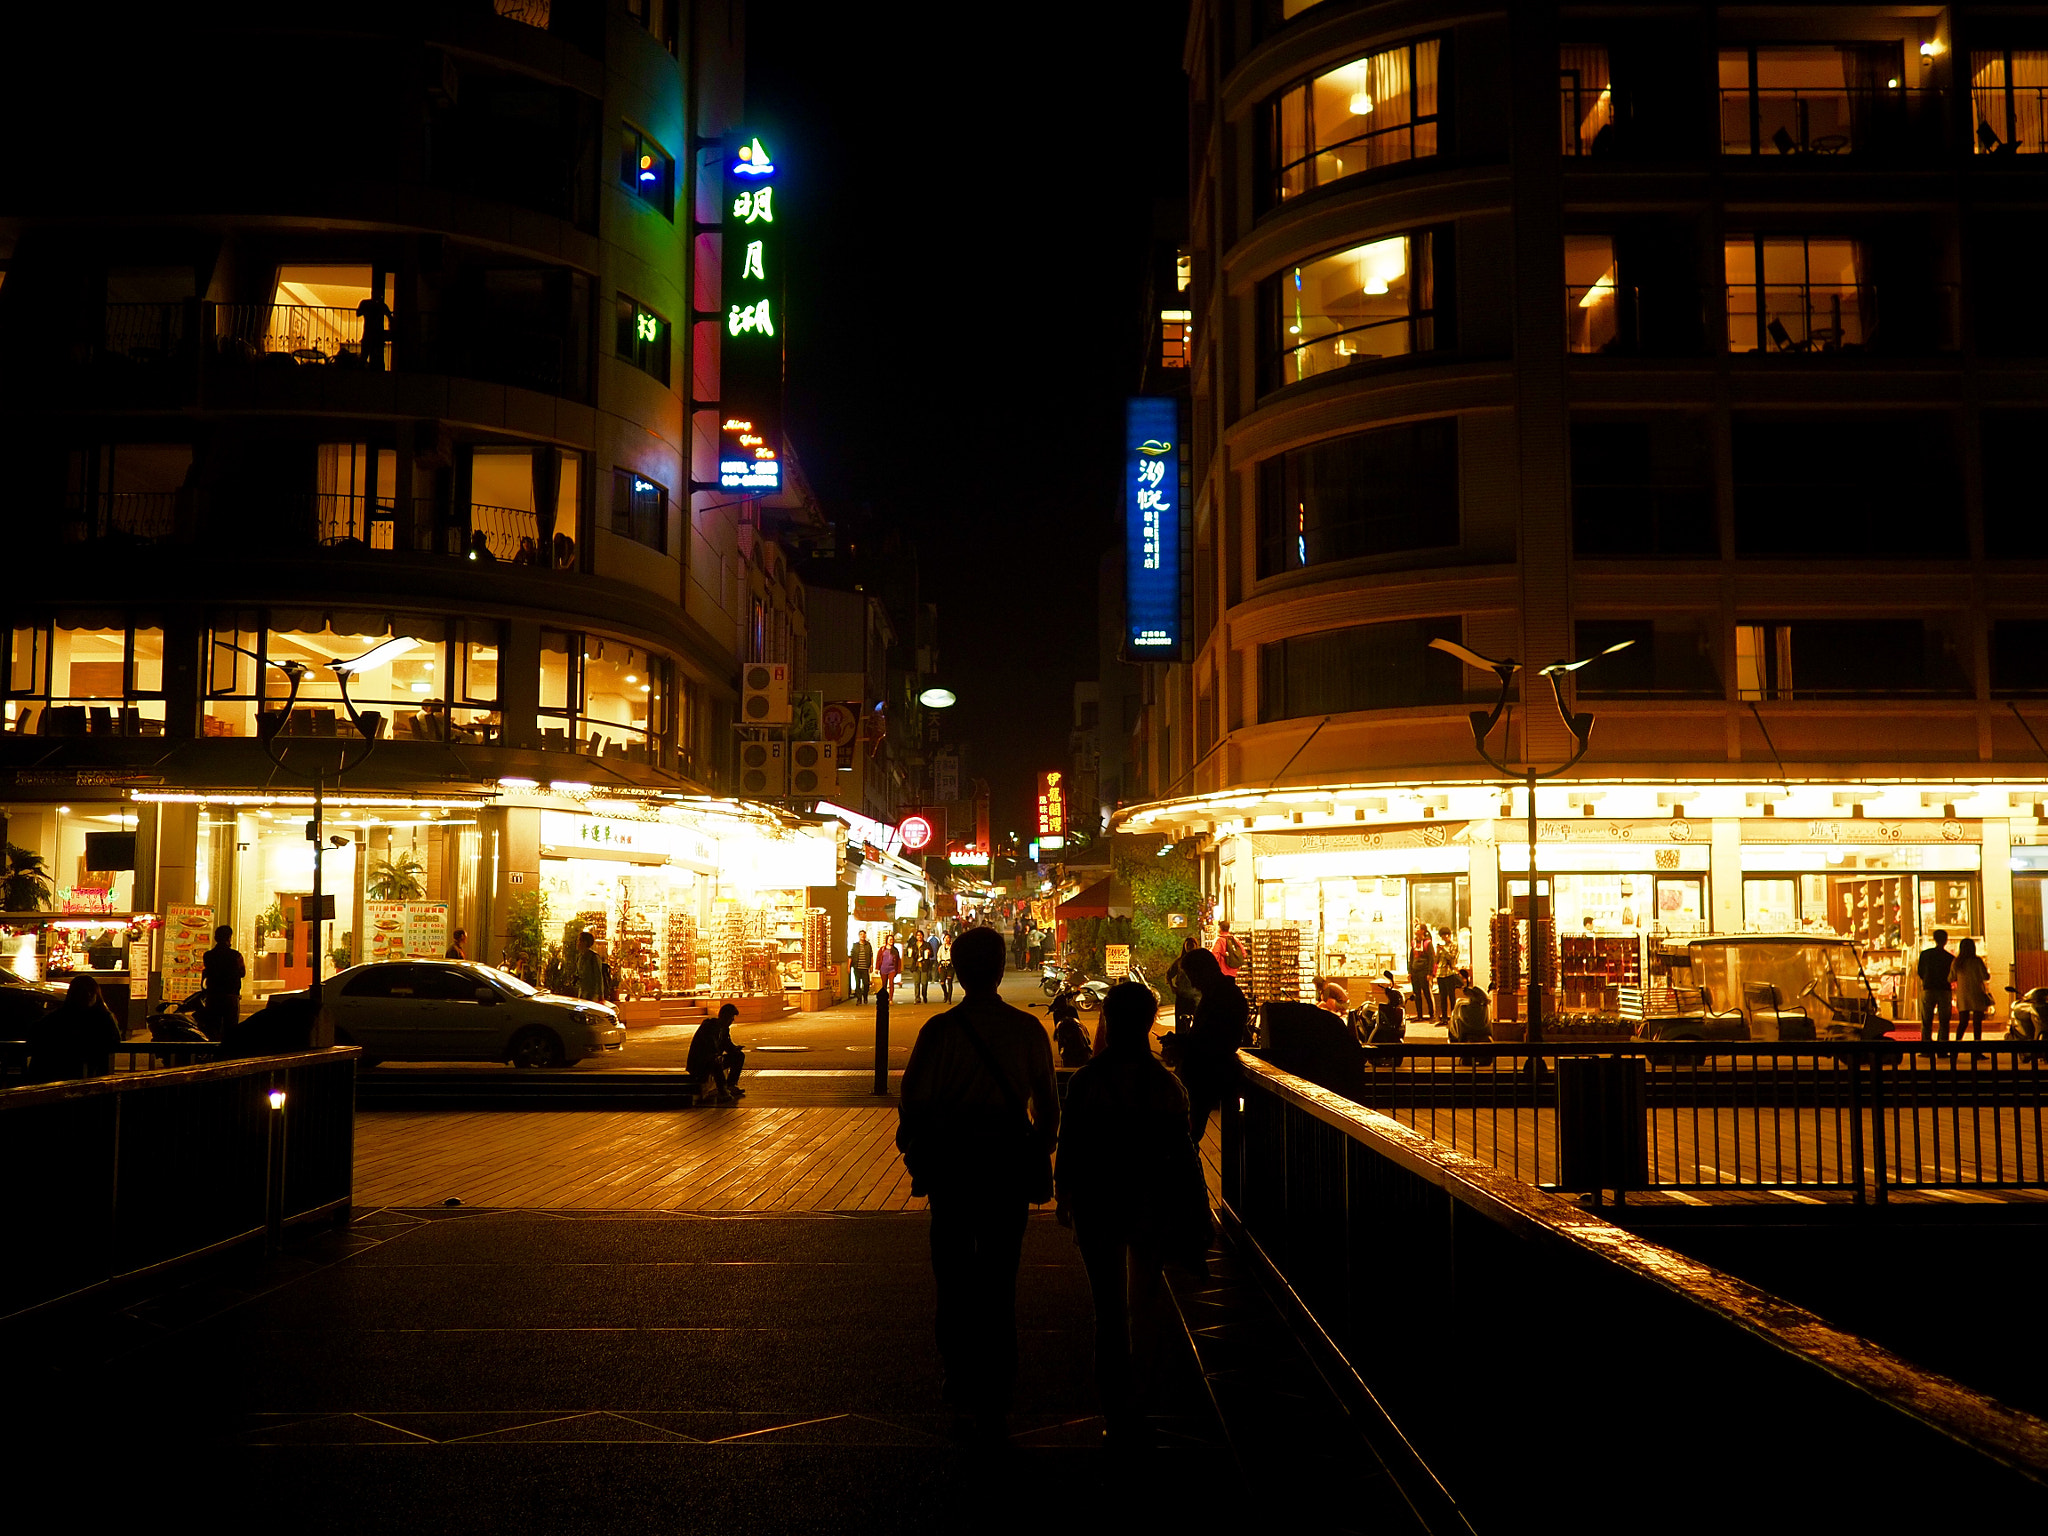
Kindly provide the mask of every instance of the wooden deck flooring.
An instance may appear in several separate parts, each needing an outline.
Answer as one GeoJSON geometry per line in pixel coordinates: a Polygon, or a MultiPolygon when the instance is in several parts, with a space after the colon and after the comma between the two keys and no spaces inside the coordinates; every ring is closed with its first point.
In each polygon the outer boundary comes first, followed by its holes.
{"type": "MultiPolygon", "coordinates": [[[[894,1103],[869,1107],[776,1107],[644,1112],[366,1112],[357,1116],[354,1199],[357,1205],[420,1208],[458,1198],[464,1206],[498,1208],[774,1212],[889,1211],[921,1208],[894,1143],[897,1118],[894,1103]]],[[[1213,1196],[1218,1187],[1218,1131],[1212,1122],[1203,1151],[1213,1196]]]]}

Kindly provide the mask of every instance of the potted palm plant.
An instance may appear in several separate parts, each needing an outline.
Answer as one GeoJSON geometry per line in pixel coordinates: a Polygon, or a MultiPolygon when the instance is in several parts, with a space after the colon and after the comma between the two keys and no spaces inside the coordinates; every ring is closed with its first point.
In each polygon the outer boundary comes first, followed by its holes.
{"type": "Polygon", "coordinates": [[[11,911],[36,911],[50,906],[54,887],[42,854],[10,843],[5,846],[5,874],[0,879],[0,909],[11,911]]]}

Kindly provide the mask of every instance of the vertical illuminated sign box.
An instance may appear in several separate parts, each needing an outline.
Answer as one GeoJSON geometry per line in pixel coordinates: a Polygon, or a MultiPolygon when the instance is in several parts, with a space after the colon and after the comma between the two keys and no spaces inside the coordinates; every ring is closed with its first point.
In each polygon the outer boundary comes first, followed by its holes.
{"type": "Polygon", "coordinates": [[[725,159],[719,481],[721,487],[766,495],[781,490],[784,299],[781,231],[788,213],[777,184],[777,167],[758,135],[735,140],[725,159]]]}
{"type": "Polygon", "coordinates": [[[1181,660],[1182,624],[1181,565],[1182,519],[1180,465],[1182,447],[1176,399],[1137,396],[1128,400],[1124,467],[1126,511],[1126,656],[1132,660],[1181,660]]]}

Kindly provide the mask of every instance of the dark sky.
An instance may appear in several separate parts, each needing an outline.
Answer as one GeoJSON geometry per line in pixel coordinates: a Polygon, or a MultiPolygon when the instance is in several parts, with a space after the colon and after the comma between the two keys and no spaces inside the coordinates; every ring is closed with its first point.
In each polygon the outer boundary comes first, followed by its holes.
{"type": "Polygon", "coordinates": [[[990,779],[1000,828],[1021,830],[1034,773],[1065,762],[1073,682],[1094,677],[1097,557],[1119,537],[1122,401],[1137,385],[1147,255],[1158,200],[1185,196],[1186,84],[1180,66],[1187,0],[1109,0],[1087,8],[989,7],[1002,30],[985,30],[960,4],[828,5],[816,0],[752,0],[748,30],[748,116],[776,145],[791,244],[786,310],[787,432],[843,537],[916,559],[925,600],[939,602],[942,672],[962,700],[949,719],[953,736],[973,742],[976,772],[990,779]]]}

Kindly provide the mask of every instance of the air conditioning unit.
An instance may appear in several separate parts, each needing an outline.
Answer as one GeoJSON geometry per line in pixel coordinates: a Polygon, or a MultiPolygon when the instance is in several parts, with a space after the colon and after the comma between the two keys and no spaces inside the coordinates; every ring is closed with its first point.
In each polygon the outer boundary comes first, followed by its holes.
{"type": "Polygon", "coordinates": [[[785,664],[754,663],[744,666],[741,723],[747,725],[770,725],[791,723],[791,707],[789,667],[785,664]]]}
{"type": "Polygon", "coordinates": [[[836,773],[841,750],[836,742],[803,741],[790,744],[790,794],[800,797],[813,797],[831,793],[836,785],[836,773]]]}
{"type": "Polygon", "coordinates": [[[741,792],[745,795],[759,797],[782,797],[786,792],[787,770],[786,745],[780,741],[743,741],[739,747],[741,792]]]}

